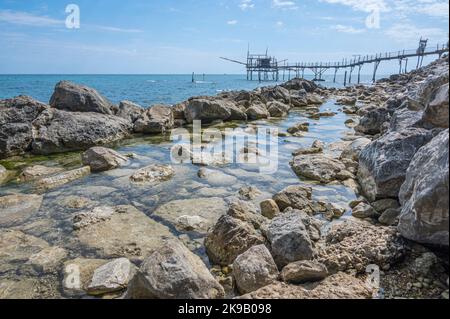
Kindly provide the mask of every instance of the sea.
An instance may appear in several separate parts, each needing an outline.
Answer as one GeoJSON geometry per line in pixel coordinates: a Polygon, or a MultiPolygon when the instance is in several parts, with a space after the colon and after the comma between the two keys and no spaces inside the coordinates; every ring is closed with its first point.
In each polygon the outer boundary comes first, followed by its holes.
{"type": "MultiPolygon", "coordinates": [[[[173,105],[194,96],[215,95],[221,92],[235,90],[252,90],[261,86],[268,86],[277,84],[277,82],[269,82],[247,81],[246,76],[242,74],[232,75],[211,75],[196,75],[192,83],[192,75],[0,75],[0,99],[12,98],[18,95],[28,95],[44,103],[48,103],[57,83],[62,80],[67,80],[94,88],[111,101],[116,104],[123,100],[129,100],[146,107],[156,104],[162,104],[173,105]]],[[[344,78],[339,74],[334,84],[332,75],[324,76],[325,81],[317,83],[329,87],[342,87],[344,78]]],[[[371,84],[371,75],[363,75],[361,80],[362,84],[371,84]]],[[[312,76],[305,76],[306,79],[312,79],[312,76]]],[[[284,80],[288,80],[287,75],[284,80]]],[[[279,83],[283,82],[281,78],[279,83]]]]}

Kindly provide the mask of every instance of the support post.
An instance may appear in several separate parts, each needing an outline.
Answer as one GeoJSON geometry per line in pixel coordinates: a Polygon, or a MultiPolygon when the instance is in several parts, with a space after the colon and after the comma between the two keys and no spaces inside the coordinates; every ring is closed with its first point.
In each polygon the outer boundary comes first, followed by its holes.
{"type": "Polygon", "coordinates": [[[358,84],[360,84],[361,77],[361,73],[362,65],[361,63],[359,66],[358,64],[358,84]]]}
{"type": "Polygon", "coordinates": [[[334,76],[333,81],[333,83],[336,83],[336,77],[338,70],[338,68],[335,68],[334,76]]]}
{"type": "Polygon", "coordinates": [[[346,86],[347,82],[347,70],[345,71],[344,80],[344,86],[346,86]]]}
{"type": "Polygon", "coordinates": [[[374,69],[372,81],[375,82],[376,80],[376,73],[380,63],[380,60],[378,60],[373,63],[375,63],[374,65],[374,69]]]}

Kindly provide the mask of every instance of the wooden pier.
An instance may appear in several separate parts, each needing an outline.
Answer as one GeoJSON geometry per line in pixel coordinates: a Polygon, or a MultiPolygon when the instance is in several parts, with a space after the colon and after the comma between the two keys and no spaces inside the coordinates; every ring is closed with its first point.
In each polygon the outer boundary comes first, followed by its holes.
{"type": "Polygon", "coordinates": [[[274,57],[269,56],[267,50],[265,54],[251,54],[247,51],[247,63],[225,58],[221,58],[234,63],[238,63],[246,66],[247,74],[247,80],[270,81],[280,81],[280,73],[282,73],[282,79],[285,80],[287,72],[287,78],[291,79],[292,72],[297,77],[304,78],[305,69],[313,72],[314,76],[314,81],[324,81],[323,76],[326,71],[330,70],[334,71],[333,81],[336,82],[336,76],[339,70],[344,70],[344,85],[352,83],[353,72],[357,69],[357,83],[361,82],[361,71],[363,66],[367,64],[373,64],[373,74],[372,81],[375,82],[377,71],[381,62],[392,60],[398,60],[399,64],[399,74],[407,72],[409,59],[417,58],[416,68],[422,67],[424,56],[435,55],[441,56],[449,51],[449,44],[427,47],[428,41],[421,39],[418,48],[414,50],[404,50],[392,52],[388,52],[362,56],[358,55],[351,59],[344,59],[340,62],[295,63],[290,65],[287,60],[279,61],[274,57]]]}

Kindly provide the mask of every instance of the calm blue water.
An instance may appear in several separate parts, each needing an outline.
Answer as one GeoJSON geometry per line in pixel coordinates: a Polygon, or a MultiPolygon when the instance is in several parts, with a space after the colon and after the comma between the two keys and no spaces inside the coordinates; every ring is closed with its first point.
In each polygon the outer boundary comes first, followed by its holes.
{"type": "MultiPolygon", "coordinates": [[[[149,106],[157,103],[168,104],[176,104],[193,96],[206,95],[215,95],[223,91],[232,90],[251,90],[259,86],[275,85],[275,82],[267,82],[247,81],[245,75],[200,75],[195,77],[196,82],[192,83],[192,75],[0,75],[0,99],[10,98],[19,95],[28,95],[47,104],[52,94],[55,84],[62,80],[68,80],[95,88],[114,103],[118,103],[122,100],[130,100],[143,106],[149,106]]],[[[325,76],[326,82],[319,82],[325,86],[342,86],[343,79],[339,76],[336,84],[332,83],[332,76],[325,76]]],[[[365,75],[362,80],[369,84],[370,77],[365,75]]]]}

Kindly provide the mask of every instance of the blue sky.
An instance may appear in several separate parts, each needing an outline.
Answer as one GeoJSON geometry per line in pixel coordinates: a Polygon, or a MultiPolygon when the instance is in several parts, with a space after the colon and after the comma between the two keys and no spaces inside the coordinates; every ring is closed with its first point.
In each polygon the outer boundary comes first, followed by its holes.
{"type": "MultiPolygon", "coordinates": [[[[242,73],[242,67],[219,60],[220,55],[243,60],[249,43],[253,51],[264,52],[268,46],[270,53],[281,59],[288,59],[292,62],[299,61],[339,60],[357,54],[364,54],[403,49],[415,49],[420,35],[430,39],[430,44],[448,42],[448,10],[449,2],[444,0],[215,0],[73,0],[69,1],[11,0],[0,0],[0,73],[103,73],[145,73],[242,73]],[[65,22],[67,15],[64,8],[72,2],[80,7],[80,29],[66,29],[65,22]],[[365,20],[375,12],[380,14],[379,25],[367,24],[365,20]]],[[[386,70],[399,68],[395,62],[383,66],[386,70]]]]}

